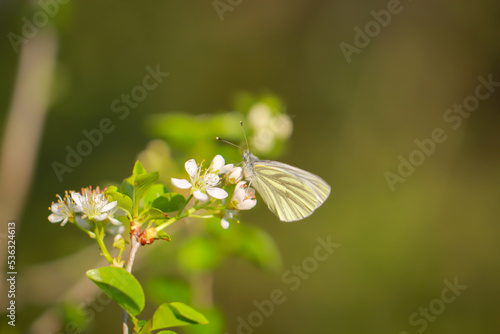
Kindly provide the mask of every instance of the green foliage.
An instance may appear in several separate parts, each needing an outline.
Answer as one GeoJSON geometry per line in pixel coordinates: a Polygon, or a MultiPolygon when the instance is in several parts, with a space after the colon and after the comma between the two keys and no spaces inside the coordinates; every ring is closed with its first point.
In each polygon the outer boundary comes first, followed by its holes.
{"type": "Polygon", "coordinates": [[[208,324],[208,321],[206,317],[197,311],[190,307],[185,304],[178,302],[171,303],[165,303],[161,305],[156,311],[153,316],[152,321],[152,330],[162,329],[166,328],[183,326],[197,324],[208,324]]]}
{"type": "Polygon", "coordinates": [[[150,207],[152,202],[157,198],[163,194],[167,192],[165,185],[161,184],[154,184],[150,189],[144,198],[143,203],[144,203],[144,207],[150,207]]]}
{"type": "Polygon", "coordinates": [[[151,205],[154,209],[155,208],[164,212],[172,212],[180,210],[184,206],[186,202],[186,198],[182,195],[175,193],[165,193],[156,198],[151,205]]]}
{"type": "Polygon", "coordinates": [[[86,274],[97,286],[129,313],[133,315],[137,315],[141,313],[145,305],[145,297],[142,287],[132,274],[128,273],[125,269],[113,267],[104,267],[102,268],[87,270],[86,274]]]}
{"type": "Polygon", "coordinates": [[[225,324],[224,323],[224,317],[220,310],[216,308],[213,308],[208,310],[203,310],[204,315],[206,316],[209,322],[210,326],[193,326],[187,327],[183,330],[188,334],[217,334],[224,333],[225,324]]]}
{"type": "MultiPolygon", "coordinates": [[[[186,275],[211,274],[230,257],[239,257],[263,269],[276,270],[280,265],[279,252],[271,237],[264,231],[258,228],[239,223],[235,217],[238,213],[234,206],[228,208],[228,203],[235,200],[230,197],[223,201],[212,197],[205,201],[192,192],[187,199],[183,194],[171,192],[165,184],[157,183],[160,178],[160,172],[148,172],[140,161],[136,161],[131,175],[122,181],[121,187],[111,186],[104,191],[105,198],[100,194],[95,195],[101,202],[99,208],[110,207],[108,211],[98,212],[89,225],[94,226],[96,231],[88,231],[78,225],[97,241],[102,252],[112,266],[87,271],[87,276],[131,316],[135,333],[175,333],[162,329],[174,327],[208,323],[207,317],[186,304],[194,297],[186,276],[184,281],[161,278],[151,279],[147,286],[148,293],[159,306],[151,319],[140,320],[136,318],[145,306],[145,298],[142,286],[133,275],[122,268],[126,262],[121,257],[128,244],[136,251],[142,246],[150,245],[156,240],[171,241],[170,237],[163,229],[184,218],[197,219],[196,234],[188,233],[185,239],[175,245],[175,255],[168,265],[172,268],[178,267],[180,273],[186,275]],[[130,242],[116,234],[113,246],[119,250],[119,255],[113,258],[107,249],[104,240],[108,228],[121,224],[130,229],[130,242]],[[222,216],[231,221],[230,228],[225,230],[220,227],[222,216]],[[199,199],[189,207],[193,195],[199,199]],[[125,211],[125,216],[114,217],[125,211]],[[113,208],[114,201],[120,210],[113,208]],[[108,214],[109,220],[102,220],[108,214]]],[[[268,94],[258,96],[242,93],[235,100],[235,105],[240,112],[229,112],[212,115],[193,116],[183,113],[169,113],[149,118],[148,128],[151,133],[166,140],[179,151],[165,156],[166,165],[183,166],[186,160],[202,155],[206,158],[220,153],[229,158],[229,162],[241,161],[241,152],[230,145],[222,145],[214,138],[218,136],[245,147],[243,132],[239,125],[240,120],[244,123],[249,142],[254,152],[261,152],[270,156],[281,151],[289,133],[279,128],[278,120],[290,125],[287,131],[291,132],[291,121],[284,113],[284,105],[276,96],[268,94]],[[258,134],[264,130],[266,139],[273,139],[264,145],[258,134]]],[[[208,193],[204,186],[206,182],[204,176],[222,180],[218,185],[233,194],[235,185],[222,173],[214,174],[203,163],[198,165],[199,173],[196,180],[191,176],[192,189],[208,193]]],[[[209,327],[192,327],[185,332],[192,334],[214,334],[224,332],[223,316],[216,308],[210,307],[205,310],[213,325],[209,327]]],[[[60,205],[74,205],[69,198],[60,205]]],[[[76,218],[72,215],[67,221],[74,223],[76,218]]],[[[175,176],[166,174],[165,179],[175,176]]]]}
{"type": "Polygon", "coordinates": [[[131,210],[133,205],[131,197],[127,195],[120,192],[119,193],[119,189],[115,186],[111,186],[106,189],[105,193],[108,198],[112,201],[117,201],[118,203],[118,207],[126,211],[130,211],[131,210]]]}

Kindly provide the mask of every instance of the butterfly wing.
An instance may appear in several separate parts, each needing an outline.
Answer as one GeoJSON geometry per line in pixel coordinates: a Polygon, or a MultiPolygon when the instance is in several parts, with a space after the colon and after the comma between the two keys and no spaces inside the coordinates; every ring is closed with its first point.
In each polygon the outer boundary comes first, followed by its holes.
{"type": "Polygon", "coordinates": [[[330,194],[331,188],[323,179],[316,175],[301,169],[280,162],[265,160],[256,160],[252,164],[251,186],[255,188],[266,203],[271,211],[275,213],[281,221],[289,222],[300,220],[312,214],[317,208],[323,204],[330,194]]]}

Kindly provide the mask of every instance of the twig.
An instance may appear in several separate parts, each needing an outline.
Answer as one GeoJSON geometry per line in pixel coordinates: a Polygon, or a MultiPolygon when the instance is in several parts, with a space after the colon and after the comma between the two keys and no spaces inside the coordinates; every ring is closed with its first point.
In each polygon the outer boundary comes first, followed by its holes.
{"type": "MultiPolygon", "coordinates": [[[[127,267],[126,268],[127,272],[132,273],[132,269],[136,254],[141,244],[138,239],[136,235],[132,234],[131,237],[131,248],[129,256],[129,259],[127,263],[127,267]]],[[[128,319],[129,315],[127,311],[123,309],[123,334],[127,334],[129,333],[128,324],[128,319]]]]}

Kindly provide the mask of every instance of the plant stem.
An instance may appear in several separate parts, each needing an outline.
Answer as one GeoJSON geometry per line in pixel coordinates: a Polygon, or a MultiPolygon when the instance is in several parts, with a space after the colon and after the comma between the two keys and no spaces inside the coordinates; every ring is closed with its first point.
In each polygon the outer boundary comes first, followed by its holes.
{"type": "MultiPolygon", "coordinates": [[[[132,269],[136,254],[141,244],[140,243],[137,237],[137,236],[132,234],[131,237],[131,248],[129,256],[129,259],[127,263],[127,267],[126,268],[127,272],[132,273],[132,269]]],[[[123,309],[123,320],[122,324],[123,330],[123,334],[127,334],[129,333],[127,324],[129,315],[127,311],[123,309]]]]}
{"type": "Polygon", "coordinates": [[[103,240],[104,236],[104,229],[101,223],[96,223],[96,227],[95,232],[96,239],[104,257],[105,257],[110,264],[112,264],[113,263],[113,259],[106,247],[103,240]]]}
{"type": "MultiPolygon", "coordinates": [[[[163,230],[163,229],[181,219],[187,217],[191,217],[193,213],[197,211],[206,207],[212,203],[212,201],[208,201],[198,206],[195,206],[184,212],[182,214],[178,214],[174,217],[170,219],[166,222],[160,225],[156,228],[158,232],[159,231],[163,230]]],[[[184,207],[182,210],[186,207],[184,205],[184,207]]],[[[189,200],[191,197],[190,195],[189,200]]],[[[188,202],[187,200],[186,203],[188,202]]]]}

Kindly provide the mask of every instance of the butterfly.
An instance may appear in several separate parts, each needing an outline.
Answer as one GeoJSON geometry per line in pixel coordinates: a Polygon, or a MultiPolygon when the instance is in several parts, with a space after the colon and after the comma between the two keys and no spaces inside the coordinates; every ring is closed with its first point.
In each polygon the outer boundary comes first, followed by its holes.
{"type": "MultiPolygon", "coordinates": [[[[288,222],[297,221],[305,218],[309,216],[326,201],[331,191],[330,185],[320,177],[314,174],[296,167],[280,162],[269,160],[261,160],[251,153],[247,148],[243,154],[243,171],[245,178],[249,183],[259,194],[267,205],[270,210],[278,216],[281,221],[288,222]]],[[[217,137],[217,139],[238,147],[238,146],[217,137]]]]}

